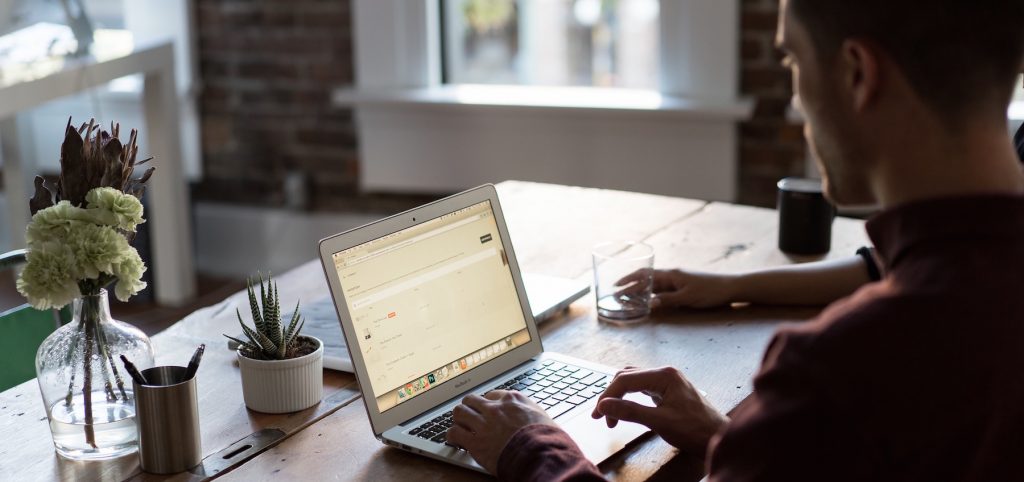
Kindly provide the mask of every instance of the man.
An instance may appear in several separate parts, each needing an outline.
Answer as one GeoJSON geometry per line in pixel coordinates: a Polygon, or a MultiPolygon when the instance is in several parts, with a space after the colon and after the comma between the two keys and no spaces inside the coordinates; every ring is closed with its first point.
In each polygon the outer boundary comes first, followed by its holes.
{"type": "MultiPolygon", "coordinates": [[[[793,74],[794,91],[807,120],[805,134],[824,177],[827,196],[837,204],[879,204],[883,211],[866,226],[885,266],[885,278],[831,305],[814,322],[781,328],[769,346],[751,396],[728,419],[709,405],[675,368],[622,370],[603,394],[594,416],[643,423],[684,452],[707,456],[711,480],[1024,480],[1024,284],[1024,179],[1007,132],[1006,109],[1024,49],[1024,3],[1019,0],[859,0],[783,0],[778,43],[793,74]],[[658,407],[644,407],[622,399],[623,394],[641,391],[652,394],[658,407]]],[[[600,474],[539,408],[517,393],[501,391],[468,398],[456,409],[448,440],[467,449],[481,465],[507,480],[599,480],[600,474]]]]}

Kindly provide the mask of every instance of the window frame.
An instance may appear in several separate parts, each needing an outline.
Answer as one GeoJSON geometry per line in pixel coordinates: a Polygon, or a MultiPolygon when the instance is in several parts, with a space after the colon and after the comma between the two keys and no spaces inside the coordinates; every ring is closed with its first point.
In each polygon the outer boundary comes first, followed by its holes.
{"type": "MultiPolygon", "coordinates": [[[[738,101],[739,51],[739,0],[661,0],[659,44],[674,47],[659,49],[660,73],[658,91],[664,94],[708,101],[738,101]]],[[[441,4],[440,0],[354,0],[353,5],[353,26],[355,41],[356,87],[365,89],[441,87],[443,58],[441,37],[444,33],[442,25],[441,4]]]]}
{"type": "Polygon", "coordinates": [[[460,85],[443,85],[441,76],[441,4],[436,0],[353,0],[352,9],[354,43],[355,85],[334,90],[331,101],[336,108],[354,108],[359,132],[361,189],[370,192],[454,192],[482,183],[513,179],[578,185],[728,201],[736,200],[738,169],[738,123],[751,117],[755,101],[738,95],[739,59],[739,0],[661,0],[659,42],[674,48],[660,48],[659,90],[633,91],[641,101],[608,106],[600,88],[521,86],[543,98],[558,98],[550,89],[570,89],[576,98],[592,97],[595,102],[509,102],[504,96],[509,86],[473,85],[476,101],[466,101],[458,92],[460,85]],[[635,176],[640,172],[659,173],[647,176],[635,176]],[[647,102],[651,94],[661,101],[647,102]]]}

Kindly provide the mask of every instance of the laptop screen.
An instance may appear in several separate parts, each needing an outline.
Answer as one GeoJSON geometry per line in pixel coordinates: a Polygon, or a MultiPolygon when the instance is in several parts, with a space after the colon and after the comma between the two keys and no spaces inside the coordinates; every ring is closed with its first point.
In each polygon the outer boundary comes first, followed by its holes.
{"type": "Polygon", "coordinates": [[[490,202],[485,201],[333,254],[333,261],[354,327],[357,345],[365,362],[371,390],[382,413],[460,375],[530,342],[530,336],[490,202]]]}

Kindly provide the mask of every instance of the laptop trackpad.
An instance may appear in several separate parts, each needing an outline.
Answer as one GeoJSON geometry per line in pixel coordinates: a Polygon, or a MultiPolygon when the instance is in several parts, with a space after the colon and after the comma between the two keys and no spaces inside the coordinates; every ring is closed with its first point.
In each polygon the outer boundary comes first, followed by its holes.
{"type": "MultiPolygon", "coordinates": [[[[641,435],[649,431],[647,427],[635,423],[620,421],[614,429],[609,429],[604,418],[598,419],[591,418],[591,413],[596,405],[596,399],[587,404],[584,410],[580,410],[574,414],[568,420],[557,419],[558,424],[567,432],[589,460],[596,464],[600,463],[623,448],[641,435]]],[[[653,406],[651,399],[643,394],[629,394],[624,398],[644,405],[653,406]]]]}

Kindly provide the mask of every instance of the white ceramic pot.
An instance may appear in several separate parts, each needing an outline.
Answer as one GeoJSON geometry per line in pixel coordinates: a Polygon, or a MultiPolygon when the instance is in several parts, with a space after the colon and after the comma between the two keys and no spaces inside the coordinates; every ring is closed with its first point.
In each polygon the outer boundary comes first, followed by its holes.
{"type": "Polygon", "coordinates": [[[243,393],[246,406],[252,410],[265,413],[286,413],[300,411],[321,402],[323,390],[323,343],[318,338],[302,335],[302,337],[315,339],[319,346],[315,352],[298,358],[283,360],[256,360],[248,358],[237,352],[237,356],[241,372],[243,393]]]}

